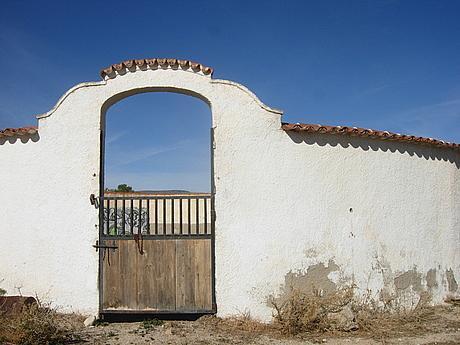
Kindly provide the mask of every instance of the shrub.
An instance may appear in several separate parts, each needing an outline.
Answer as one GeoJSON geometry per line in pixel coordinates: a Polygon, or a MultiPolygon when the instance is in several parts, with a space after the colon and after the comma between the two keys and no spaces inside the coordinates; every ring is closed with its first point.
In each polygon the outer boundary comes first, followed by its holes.
{"type": "Polygon", "coordinates": [[[59,345],[75,339],[73,332],[75,328],[69,315],[64,315],[60,314],[53,308],[48,305],[43,305],[39,303],[23,307],[19,313],[12,315],[0,314],[0,342],[10,343],[24,345],[42,344],[47,345],[59,345]]]}
{"type": "Polygon", "coordinates": [[[353,287],[347,287],[325,295],[320,294],[319,292],[309,293],[305,293],[294,289],[284,301],[280,302],[272,298],[270,302],[275,311],[274,320],[283,333],[293,335],[304,332],[319,331],[325,331],[333,328],[334,323],[331,319],[331,314],[335,314],[341,312],[345,306],[349,305],[353,297],[353,287]]]}
{"type": "Polygon", "coordinates": [[[142,323],[142,327],[145,329],[150,329],[156,326],[160,326],[164,324],[164,322],[163,320],[155,319],[152,319],[148,320],[144,320],[142,323]]]}

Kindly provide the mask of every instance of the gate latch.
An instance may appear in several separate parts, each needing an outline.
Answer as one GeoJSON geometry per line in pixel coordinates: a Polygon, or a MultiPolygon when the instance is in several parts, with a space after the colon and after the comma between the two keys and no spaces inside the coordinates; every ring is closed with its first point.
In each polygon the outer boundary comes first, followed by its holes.
{"type": "Polygon", "coordinates": [[[96,197],[95,194],[91,194],[89,199],[90,199],[91,206],[92,205],[94,205],[97,210],[99,207],[99,198],[96,197]]]}
{"type": "Polygon", "coordinates": [[[97,253],[98,249],[118,249],[118,246],[112,245],[99,245],[99,241],[96,241],[95,245],[92,246],[96,249],[96,251],[97,253]]]}

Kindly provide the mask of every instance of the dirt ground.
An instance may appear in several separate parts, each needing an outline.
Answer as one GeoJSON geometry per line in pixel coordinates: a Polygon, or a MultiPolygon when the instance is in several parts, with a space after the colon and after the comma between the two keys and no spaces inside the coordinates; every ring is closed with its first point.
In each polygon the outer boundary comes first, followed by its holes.
{"type": "Polygon", "coordinates": [[[460,344],[460,307],[453,307],[434,308],[429,313],[415,321],[402,319],[399,323],[391,322],[378,322],[379,326],[366,330],[357,330],[349,332],[327,332],[303,334],[294,337],[285,335],[274,326],[266,326],[245,318],[225,320],[209,316],[201,318],[196,321],[164,321],[153,319],[141,322],[105,323],[82,329],[78,332],[79,344],[111,345],[126,344],[208,344],[212,345],[219,344],[291,345],[326,344],[336,345],[355,344],[369,345],[382,344],[430,344],[447,345],[460,344]]]}

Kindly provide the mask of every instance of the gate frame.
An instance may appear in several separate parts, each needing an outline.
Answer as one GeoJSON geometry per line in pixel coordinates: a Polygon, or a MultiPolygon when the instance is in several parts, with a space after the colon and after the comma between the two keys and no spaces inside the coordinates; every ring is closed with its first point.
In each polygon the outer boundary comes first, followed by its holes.
{"type": "MultiPolygon", "coordinates": [[[[215,208],[215,194],[214,161],[214,130],[211,119],[210,136],[209,135],[210,150],[210,161],[211,165],[210,169],[211,181],[211,234],[210,238],[211,242],[211,299],[212,307],[209,312],[184,311],[176,312],[161,310],[136,310],[104,311],[103,306],[103,267],[104,251],[109,249],[100,248],[98,258],[98,281],[99,299],[98,314],[103,319],[105,315],[136,314],[142,315],[149,314],[153,315],[158,314],[169,315],[174,314],[178,315],[213,314],[217,313],[215,277],[216,272],[215,263],[215,221],[216,217],[215,208]]],[[[98,235],[98,243],[102,244],[104,218],[103,217],[103,204],[105,181],[105,150],[106,116],[108,109],[113,105],[124,99],[141,93],[164,92],[173,93],[186,96],[187,95],[173,90],[159,88],[141,92],[131,94],[101,109],[100,126],[99,132],[100,150],[99,185],[99,201],[98,210],[99,214],[98,235]]],[[[208,102],[197,94],[191,93],[188,95],[198,99],[203,101],[209,106],[208,102]]],[[[210,106],[211,116],[212,118],[212,110],[210,106]]]]}

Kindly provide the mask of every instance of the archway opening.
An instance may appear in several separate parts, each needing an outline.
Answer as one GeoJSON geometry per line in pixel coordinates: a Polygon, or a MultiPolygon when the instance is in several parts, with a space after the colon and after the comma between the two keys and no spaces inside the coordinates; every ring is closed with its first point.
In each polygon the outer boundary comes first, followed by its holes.
{"type": "Polygon", "coordinates": [[[102,113],[102,169],[100,213],[100,310],[102,314],[119,313],[191,313],[198,314],[215,312],[214,275],[214,211],[212,173],[212,122],[209,106],[198,98],[169,92],[149,92],[134,95],[126,94],[109,103],[102,113]]]}
{"type": "Polygon", "coordinates": [[[209,193],[211,189],[211,156],[210,143],[211,115],[209,106],[197,98],[169,92],[147,92],[128,97],[112,105],[105,113],[105,129],[104,190],[116,190],[119,184],[125,184],[132,187],[136,191],[180,191],[209,193]]]}

